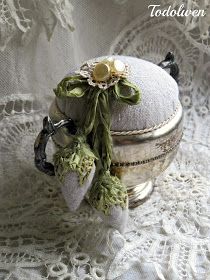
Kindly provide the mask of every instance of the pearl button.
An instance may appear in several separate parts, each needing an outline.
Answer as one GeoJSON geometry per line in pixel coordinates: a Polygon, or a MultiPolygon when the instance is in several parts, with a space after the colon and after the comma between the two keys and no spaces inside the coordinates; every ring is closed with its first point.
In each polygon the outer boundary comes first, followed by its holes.
{"type": "Polygon", "coordinates": [[[93,72],[93,76],[96,81],[107,81],[111,76],[111,70],[109,65],[105,63],[101,62],[97,64],[96,65],[94,68],[93,72]]]}
{"type": "Polygon", "coordinates": [[[112,63],[112,67],[111,67],[113,72],[119,73],[117,72],[121,73],[125,71],[125,64],[121,61],[116,59],[116,61],[115,59],[112,63]]]}

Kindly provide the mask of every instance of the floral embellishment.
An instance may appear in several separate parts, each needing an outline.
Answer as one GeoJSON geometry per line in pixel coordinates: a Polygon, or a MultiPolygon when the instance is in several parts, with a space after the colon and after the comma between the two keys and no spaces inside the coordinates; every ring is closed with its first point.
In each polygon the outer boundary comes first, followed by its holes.
{"type": "Polygon", "coordinates": [[[87,62],[81,66],[80,70],[78,72],[81,76],[87,79],[88,84],[94,87],[97,86],[102,89],[106,89],[118,83],[120,79],[125,78],[127,77],[129,73],[129,69],[128,65],[117,59],[114,59],[110,57],[100,62],[93,62],[91,63],[87,62]]]}
{"type": "Polygon", "coordinates": [[[74,137],[74,145],[65,149],[61,149],[54,155],[55,172],[62,182],[69,170],[77,172],[81,187],[85,183],[95,163],[97,177],[90,191],[89,198],[89,203],[96,209],[103,212],[108,216],[111,208],[118,205],[122,208],[127,208],[127,193],[125,185],[121,183],[119,179],[110,173],[110,169],[112,157],[112,139],[110,130],[111,126],[111,118],[110,103],[114,100],[125,103],[129,105],[137,105],[141,99],[141,93],[138,87],[126,78],[128,75],[128,66],[120,60],[109,58],[100,62],[86,63],[74,75],[66,77],[60,82],[54,91],[57,97],[62,98],[81,98],[85,97],[86,101],[86,111],[84,121],[78,126],[77,133],[74,137]]]}

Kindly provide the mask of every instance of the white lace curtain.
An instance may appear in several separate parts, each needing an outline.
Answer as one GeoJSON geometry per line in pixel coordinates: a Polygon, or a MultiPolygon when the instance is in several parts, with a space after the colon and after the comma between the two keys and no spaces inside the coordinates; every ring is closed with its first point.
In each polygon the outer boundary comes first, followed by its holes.
{"type": "MultiPolygon", "coordinates": [[[[182,22],[168,18],[149,18],[148,1],[99,0],[95,1],[17,0],[0,0],[0,141],[0,279],[59,279],[93,280],[113,279],[117,280],[156,279],[210,279],[210,210],[209,206],[210,164],[209,156],[210,142],[210,85],[209,10],[208,1],[183,1],[189,8],[197,7],[206,9],[208,16],[202,20],[189,19],[182,22]],[[42,124],[42,119],[53,96],[52,90],[64,75],[77,67],[85,60],[91,57],[112,53],[132,55],[156,62],[161,61],[169,49],[173,51],[181,70],[180,77],[180,97],[185,110],[185,130],[179,153],[174,162],[164,175],[157,180],[155,191],[149,200],[137,209],[130,211],[129,224],[125,236],[121,236],[118,232],[103,226],[88,205],[84,204],[75,214],[69,213],[56,182],[35,170],[33,162],[33,142],[42,124]]],[[[170,1],[163,0],[161,5],[180,5],[182,1],[170,1]]],[[[48,155],[52,154],[52,148],[49,147],[48,155]]]]}

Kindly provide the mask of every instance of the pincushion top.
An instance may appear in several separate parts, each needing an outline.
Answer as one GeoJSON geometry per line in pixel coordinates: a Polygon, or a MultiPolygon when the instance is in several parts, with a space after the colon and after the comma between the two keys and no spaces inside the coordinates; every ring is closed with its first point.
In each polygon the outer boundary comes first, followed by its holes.
{"type": "MultiPolygon", "coordinates": [[[[73,75],[77,75],[79,74],[87,78],[89,84],[95,87],[106,89],[118,82],[121,77],[125,77],[130,83],[140,89],[141,95],[141,102],[133,106],[128,106],[126,103],[115,100],[111,103],[111,131],[131,131],[149,129],[163,123],[172,117],[180,105],[178,85],[174,79],[164,70],[160,67],[150,62],[137,58],[125,56],[113,56],[111,57],[101,57],[93,59],[83,64],[79,71],[75,71],[73,75]]],[[[85,117],[86,100],[81,98],[60,98],[57,94],[56,101],[59,110],[65,115],[76,121],[80,121],[85,117]]],[[[123,92],[124,97],[134,88],[124,87],[123,92]]]]}
{"type": "MultiPolygon", "coordinates": [[[[64,194],[72,210],[78,207],[86,192],[88,191],[88,200],[92,207],[105,215],[115,218],[116,211],[120,210],[120,225],[126,220],[128,204],[128,195],[125,183],[117,175],[112,169],[115,152],[113,134],[127,135],[140,134],[157,129],[162,126],[174,116],[180,107],[178,86],[175,80],[179,72],[172,53],[168,53],[165,59],[158,65],[136,58],[123,56],[101,57],[91,60],[83,64],[80,69],[66,76],[57,86],[54,90],[56,97],[50,108],[50,118],[44,119],[43,128],[35,143],[35,163],[38,169],[50,175],[56,175],[64,188],[64,194]],[[53,157],[54,165],[46,161],[45,149],[49,136],[53,136],[57,149],[53,157]],[[161,68],[170,68],[170,75],[161,68]],[[73,208],[75,201],[78,203],[73,208]]],[[[133,139],[124,138],[124,143],[131,143],[133,139]]],[[[140,158],[131,162],[139,165],[140,158]]]]}

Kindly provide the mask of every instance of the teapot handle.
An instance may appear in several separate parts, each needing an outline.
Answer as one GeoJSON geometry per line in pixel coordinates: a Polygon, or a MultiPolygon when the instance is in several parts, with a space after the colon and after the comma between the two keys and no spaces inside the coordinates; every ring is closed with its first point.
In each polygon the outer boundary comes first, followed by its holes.
{"type": "Polygon", "coordinates": [[[177,83],[178,81],[179,73],[179,69],[178,65],[175,61],[175,58],[173,53],[172,52],[168,52],[164,60],[159,63],[158,66],[159,66],[163,69],[165,69],[169,68],[170,70],[170,75],[174,78],[177,83]]]}
{"type": "Polygon", "coordinates": [[[67,127],[69,131],[72,135],[76,133],[76,128],[75,124],[73,120],[69,118],[69,119],[62,120],[57,123],[53,123],[51,119],[47,116],[43,119],[43,128],[38,135],[35,141],[34,146],[34,152],[35,156],[34,161],[36,168],[42,172],[50,176],[55,176],[55,172],[54,167],[52,163],[46,161],[47,157],[45,152],[48,141],[50,137],[57,133],[58,130],[63,127],[67,127]]]}

